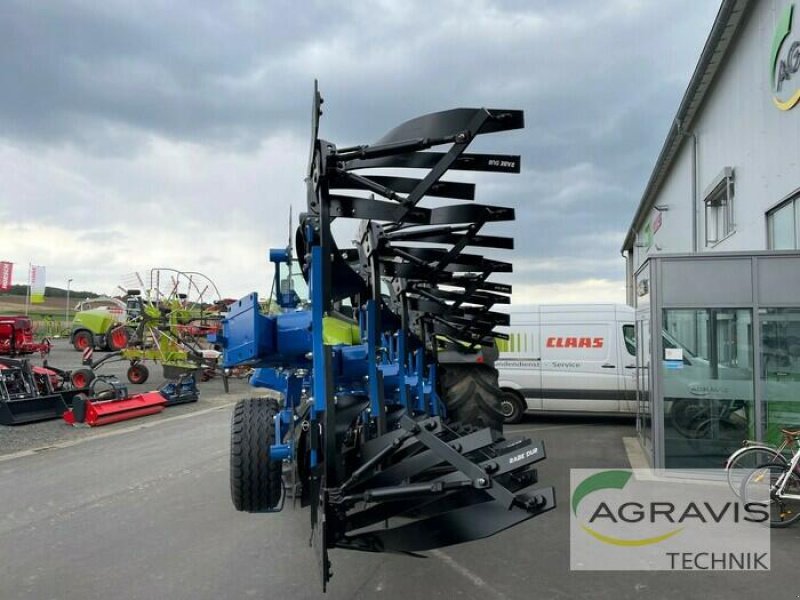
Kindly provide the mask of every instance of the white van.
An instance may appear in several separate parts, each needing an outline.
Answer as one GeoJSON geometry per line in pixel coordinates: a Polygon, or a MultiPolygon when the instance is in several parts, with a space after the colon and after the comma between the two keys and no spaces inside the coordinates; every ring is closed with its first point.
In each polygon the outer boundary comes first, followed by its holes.
{"type": "Polygon", "coordinates": [[[509,335],[509,339],[498,343],[500,354],[495,366],[498,370],[500,387],[506,392],[502,403],[507,423],[519,422],[525,412],[538,411],[553,413],[579,412],[583,413],[632,414],[636,413],[635,348],[634,308],[623,305],[540,305],[511,310],[511,326],[502,330],[509,335]]]}

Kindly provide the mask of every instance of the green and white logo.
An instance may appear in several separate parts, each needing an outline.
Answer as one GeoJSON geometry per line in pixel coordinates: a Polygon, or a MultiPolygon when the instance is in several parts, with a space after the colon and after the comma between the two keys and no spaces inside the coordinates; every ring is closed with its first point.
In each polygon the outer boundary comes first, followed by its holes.
{"type": "Polygon", "coordinates": [[[686,473],[659,472],[658,476],[648,470],[613,469],[609,470],[571,469],[570,528],[570,564],[572,570],[768,570],[770,562],[768,488],[766,481],[756,501],[743,501],[731,493],[722,470],[693,470],[691,478],[686,480],[686,473]]]}
{"type": "Polygon", "coordinates": [[[781,110],[786,111],[794,107],[800,100],[800,31],[793,31],[794,4],[788,4],[781,14],[776,27],[772,43],[770,60],[771,70],[771,81],[774,104],[781,110]]]}
{"type": "MultiPolygon", "coordinates": [[[[610,506],[605,502],[600,502],[589,518],[587,523],[582,523],[580,528],[599,541],[608,544],[619,546],[632,547],[649,545],[662,542],[681,532],[682,527],[674,528],[658,535],[643,537],[623,538],[601,533],[592,525],[597,519],[614,519],[614,515],[610,506]]],[[[626,470],[607,470],[592,475],[582,481],[573,492],[571,502],[573,515],[577,517],[578,508],[582,500],[594,492],[611,489],[623,490],[631,479],[633,472],[626,470]]],[[[636,511],[637,507],[629,506],[631,508],[636,511]]]]}

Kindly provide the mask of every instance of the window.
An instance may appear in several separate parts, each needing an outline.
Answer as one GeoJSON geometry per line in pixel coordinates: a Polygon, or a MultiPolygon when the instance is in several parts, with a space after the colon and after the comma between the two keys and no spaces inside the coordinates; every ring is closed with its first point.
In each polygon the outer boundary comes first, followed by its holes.
{"type": "Polygon", "coordinates": [[[798,205],[799,198],[795,198],[784,203],[767,213],[768,239],[768,248],[773,250],[798,249],[798,243],[800,224],[800,208],[798,205]]]}
{"type": "Polygon", "coordinates": [[[636,342],[634,325],[623,325],[622,329],[623,331],[623,337],[624,341],[628,354],[632,356],[636,356],[636,342]]]}
{"type": "Polygon", "coordinates": [[[734,182],[733,169],[727,166],[714,181],[710,187],[710,192],[706,193],[705,206],[706,241],[706,246],[712,246],[726,238],[734,232],[733,206],[734,192],[734,182]]]}

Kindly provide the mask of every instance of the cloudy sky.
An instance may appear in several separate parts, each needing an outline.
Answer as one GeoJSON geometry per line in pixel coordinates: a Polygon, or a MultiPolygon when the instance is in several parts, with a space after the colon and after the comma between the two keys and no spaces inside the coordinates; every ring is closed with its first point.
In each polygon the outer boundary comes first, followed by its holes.
{"type": "Polygon", "coordinates": [[[271,275],[265,259],[268,248],[286,244],[289,206],[297,213],[305,207],[303,176],[308,154],[311,90],[316,77],[326,102],[321,136],[340,145],[373,142],[398,123],[423,113],[461,106],[519,108],[527,114],[525,130],[486,137],[479,150],[522,154],[523,174],[481,177],[477,201],[516,207],[514,266],[515,302],[624,302],[624,264],[618,250],[717,11],[718,0],[482,0],[306,2],[276,0],[224,2],[125,2],[4,0],[0,6],[0,257],[17,263],[14,283],[25,283],[27,263],[47,265],[49,284],[111,292],[128,272],[163,266],[208,273],[227,297],[267,288],[271,275]]]}

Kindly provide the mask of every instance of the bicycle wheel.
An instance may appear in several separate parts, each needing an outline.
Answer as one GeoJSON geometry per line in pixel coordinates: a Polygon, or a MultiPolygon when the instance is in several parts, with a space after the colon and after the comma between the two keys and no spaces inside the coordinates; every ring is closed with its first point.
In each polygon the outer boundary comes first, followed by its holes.
{"type": "Polygon", "coordinates": [[[770,527],[779,528],[787,527],[800,518],[800,477],[793,471],[788,474],[788,480],[783,487],[783,494],[795,496],[798,498],[777,497],[775,488],[780,479],[788,470],[789,464],[777,465],[773,464],[760,467],[751,471],[744,479],[741,488],[741,497],[744,502],[768,506],[770,519],[770,527]]]}
{"type": "Polygon", "coordinates": [[[701,434],[698,430],[698,426],[710,418],[710,411],[706,402],[695,399],[677,399],[672,401],[669,415],[671,420],[672,425],[675,431],[684,437],[690,439],[694,438],[701,434]]]}
{"type": "Polygon", "coordinates": [[[767,465],[783,465],[787,464],[786,458],[771,447],[758,445],[740,448],[729,457],[725,467],[728,482],[731,489],[737,497],[741,497],[742,482],[754,469],[767,465]]]}

